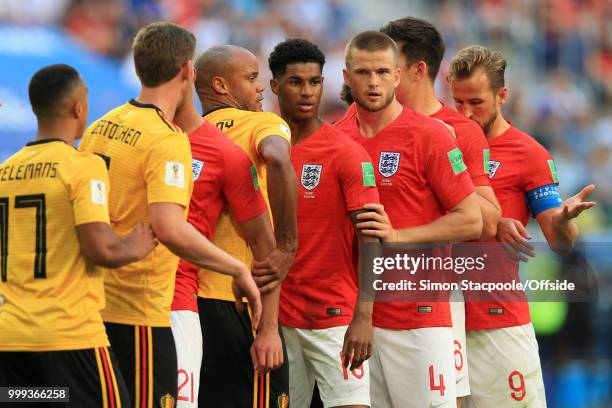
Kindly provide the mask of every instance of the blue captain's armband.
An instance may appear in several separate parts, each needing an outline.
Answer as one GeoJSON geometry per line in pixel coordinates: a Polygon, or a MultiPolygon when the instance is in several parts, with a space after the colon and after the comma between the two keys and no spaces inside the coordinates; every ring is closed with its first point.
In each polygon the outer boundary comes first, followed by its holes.
{"type": "Polygon", "coordinates": [[[534,218],[544,211],[545,211],[551,208],[559,207],[562,203],[558,190],[557,184],[549,184],[537,188],[527,192],[525,194],[528,206],[531,213],[534,218]]]}

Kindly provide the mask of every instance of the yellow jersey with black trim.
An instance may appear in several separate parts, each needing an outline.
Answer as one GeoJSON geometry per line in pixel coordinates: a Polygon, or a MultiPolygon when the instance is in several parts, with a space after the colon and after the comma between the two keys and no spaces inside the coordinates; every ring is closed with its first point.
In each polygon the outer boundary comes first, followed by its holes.
{"type": "MultiPolygon", "coordinates": [[[[175,203],[184,207],[186,216],[193,185],[191,166],[191,151],[187,135],[163,115],[162,111],[155,106],[131,101],[109,112],[89,126],[79,147],[80,150],[95,153],[104,159],[109,170],[110,188],[109,210],[112,229],[119,235],[125,235],[140,221],[148,222],[148,205],[154,203],[175,203]]],[[[161,243],[143,260],[119,268],[108,270],[105,275],[106,307],[102,314],[104,321],[122,324],[163,327],[170,327],[170,307],[173,296],[175,276],[179,258],[161,243]]]]}
{"type": "Polygon", "coordinates": [[[103,270],[88,262],[81,253],[76,226],[84,224],[98,222],[109,224],[108,203],[109,181],[104,163],[99,157],[78,151],[58,138],[31,142],[0,165],[0,298],[0,351],[43,351],[74,350],[109,346],[108,340],[100,313],[104,306],[103,270]]]}
{"type": "MultiPolygon", "coordinates": [[[[276,114],[268,112],[254,112],[227,107],[223,107],[207,113],[204,118],[213,124],[244,150],[252,162],[256,171],[254,178],[265,199],[268,206],[266,168],[263,158],[258,154],[258,147],[262,140],[270,136],[279,136],[285,139],[290,143],[291,134],[287,123],[276,114]]],[[[247,244],[236,229],[235,224],[226,205],[218,221],[213,238],[213,243],[249,266],[252,262],[252,254],[247,244]]],[[[233,300],[234,298],[231,288],[231,278],[225,275],[202,269],[199,272],[199,281],[198,296],[206,298],[225,300],[233,300]]]]}

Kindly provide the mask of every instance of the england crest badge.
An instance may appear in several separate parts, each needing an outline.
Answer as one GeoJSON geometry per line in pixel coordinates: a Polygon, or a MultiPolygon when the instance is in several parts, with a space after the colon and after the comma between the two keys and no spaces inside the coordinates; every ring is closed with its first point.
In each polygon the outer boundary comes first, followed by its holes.
{"type": "Polygon", "coordinates": [[[492,160],[489,160],[489,178],[492,179],[495,175],[500,166],[501,162],[492,160]]]}
{"type": "Polygon", "coordinates": [[[318,164],[303,164],[302,168],[301,177],[301,183],[304,188],[310,191],[317,187],[320,181],[322,170],[322,165],[318,164]]]}
{"type": "Polygon", "coordinates": [[[399,167],[400,157],[400,152],[386,152],[382,151],[380,155],[378,167],[380,174],[384,177],[390,177],[394,175],[397,171],[399,167]]]}
{"type": "Polygon", "coordinates": [[[199,180],[198,179],[204,166],[204,162],[200,160],[192,159],[192,165],[193,181],[199,180]]]}

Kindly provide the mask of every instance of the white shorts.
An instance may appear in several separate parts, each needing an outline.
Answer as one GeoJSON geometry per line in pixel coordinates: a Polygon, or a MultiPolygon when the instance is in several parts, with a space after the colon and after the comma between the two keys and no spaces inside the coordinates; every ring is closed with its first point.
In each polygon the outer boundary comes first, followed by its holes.
{"type": "Polygon", "coordinates": [[[361,405],[370,406],[369,367],[367,361],[359,368],[352,371],[342,366],[341,353],[347,326],[341,326],[315,330],[299,329],[282,326],[283,334],[286,345],[289,364],[289,387],[290,403],[292,407],[310,407],[315,379],[325,408],[348,405],[361,405]]]}
{"type": "Polygon", "coordinates": [[[456,371],[456,394],[458,398],[470,395],[466,342],[465,319],[465,304],[463,298],[463,293],[460,291],[452,291],[450,305],[453,328],[454,346],[454,363],[456,371]]]}
{"type": "Polygon", "coordinates": [[[200,382],[200,371],[202,360],[203,348],[202,335],[198,313],[190,311],[171,311],[171,327],[176,346],[177,356],[178,379],[177,408],[197,408],[198,404],[198,394],[200,382]]]}
{"type": "Polygon", "coordinates": [[[467,344],[469,355],[471,396],[467,398],[466,407],[475,408],[514,408],[519,407],[542,408],[546,407],[545,393],[538,351],[538,347],[533,327],[531,323],[525,325],[499,329],[467,331],[467,344]]]}
{"type": "Polygon", "coordinates": [[[391,330],[374,327],[373,355],[370,360],[371,378],[371,392],[372,408],[389,408],[456,407],[456,381],[453,354],[453,336],[451,327],[426,328],[407,330],[391,330]]]}

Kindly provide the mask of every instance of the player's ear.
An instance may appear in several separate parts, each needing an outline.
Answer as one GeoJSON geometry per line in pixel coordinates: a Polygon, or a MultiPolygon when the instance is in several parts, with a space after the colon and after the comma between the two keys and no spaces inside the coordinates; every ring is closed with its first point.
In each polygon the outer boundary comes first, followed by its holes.
{"type": "Polygon", "coordinates": [[[214,76],[211,81],[213,90],[218,94],[225,95],[229,93],[229,87],[227,81],[222,77],[218,76],[214,76]]]}
{"type": "Polygon", "coordinates": [[[414,64],[415,72],[415,79],[420,80],[426,76],[427,76],[427,73],[428,69],[427,65],[423,60],[419,61],[414,64]]]}
{"type": "Polygon", "coordinates": [[[508,93],[508,91],[506,87],[502,87],[498,90],[497,97],[498,103],[500,106],[504,104],[506,101],[508,93]]]}
{"type": "Polygon", "coordinates": [[[348,70],[347,68],[343,68],[342,72],[343,74],[344,83],[346,86],[350,86],[349,81],[349,75],[348,70]]]}
{"type": "Polygon", "coordinates": [[[400,65],[396,66],[395,71],[394,87],[396,88],[399,86],[401,78],[401,70],[399,66],[400,65]]]}
{"type": "Polygon", "coordinates": [[[278,80],[273,78],[271,79],[270,80],[270,87],[272,91],[275,95],[278,95],[278,89],[279,87],[278,80]]]}
{"type": "Polygon", "coordinates": [[[194,82],[195,80],[195,73],[194,64],[192,59],[191,59],[186,62],[181,71],[182,80],[183,79],[187,81],[194,82]]]}

